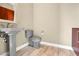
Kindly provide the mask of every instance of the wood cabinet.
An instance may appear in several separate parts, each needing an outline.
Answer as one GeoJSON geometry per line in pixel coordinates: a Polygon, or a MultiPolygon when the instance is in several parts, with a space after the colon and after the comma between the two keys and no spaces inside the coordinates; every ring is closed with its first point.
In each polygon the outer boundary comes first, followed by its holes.
{"type": "Polygon", "coordinates": [[[4,20],[8,20],[13,21],[14,19],[14,11],[7,8],[1,7],[0,5],[0,20],[3,19],[4,20]]]}

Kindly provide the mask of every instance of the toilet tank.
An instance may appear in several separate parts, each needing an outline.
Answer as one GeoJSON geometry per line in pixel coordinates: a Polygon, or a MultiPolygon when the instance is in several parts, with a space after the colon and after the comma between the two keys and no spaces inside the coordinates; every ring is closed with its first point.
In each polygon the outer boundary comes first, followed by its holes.
{"type": "Polygon", "coordinates": [[[25,37],[28,38],[32,37],[33,35],[33,30],[25,30],[25,37]]]}

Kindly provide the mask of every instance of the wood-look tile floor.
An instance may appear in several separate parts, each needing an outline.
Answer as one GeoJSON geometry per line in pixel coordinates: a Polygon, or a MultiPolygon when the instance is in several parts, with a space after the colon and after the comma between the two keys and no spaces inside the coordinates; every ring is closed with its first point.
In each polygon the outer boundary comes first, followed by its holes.
{"type": "Polygon", "coordinates": [[[60,48],[54,47],[49,46],[41,45],[41,47],[36,49],[37,48],[30,47],[28,46],[18,51],[17,52],[17,56],[76,56],[76,55],[73,51],[60,48]]]}

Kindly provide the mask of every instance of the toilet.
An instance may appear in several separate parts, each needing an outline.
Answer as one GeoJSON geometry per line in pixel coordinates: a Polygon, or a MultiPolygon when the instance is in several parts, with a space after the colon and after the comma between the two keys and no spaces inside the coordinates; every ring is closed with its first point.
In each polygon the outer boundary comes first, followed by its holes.
{"type": "Polygon", "coordinates": [[[31,30],[25,30],[25,36],[28,40],[29,46],[32,46],[32,41],[33,40],[29,39],[33,37],[33,31],[31,30]]]}
{"type": "Polygon", "coordinates": [[[34,30],[25,30],[25,36],[28,40],[29,46],[37,48],[41,47],[40,46],[41,37],[37,36],[34,36],[33,31],[34,30]]]}

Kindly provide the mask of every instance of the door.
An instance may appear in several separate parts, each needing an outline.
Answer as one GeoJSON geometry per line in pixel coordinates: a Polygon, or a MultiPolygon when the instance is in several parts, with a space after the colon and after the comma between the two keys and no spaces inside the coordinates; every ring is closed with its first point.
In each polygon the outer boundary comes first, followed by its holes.
{"type": "Polygon", "coordinates": [[[72,46],[77,56],[78,55],[79,57],[79,28],[72,28],[72,46]]]}

